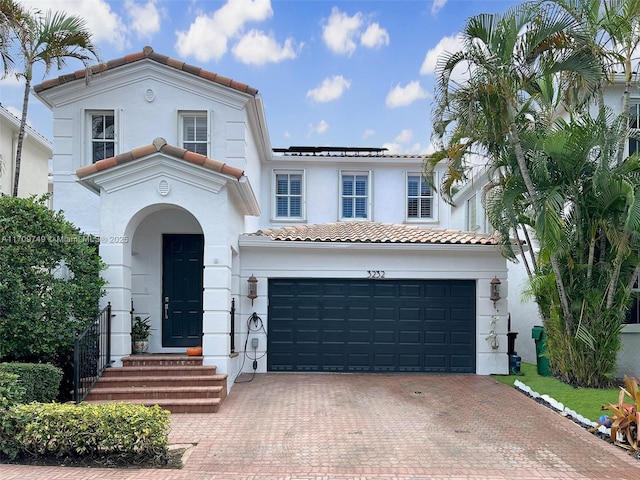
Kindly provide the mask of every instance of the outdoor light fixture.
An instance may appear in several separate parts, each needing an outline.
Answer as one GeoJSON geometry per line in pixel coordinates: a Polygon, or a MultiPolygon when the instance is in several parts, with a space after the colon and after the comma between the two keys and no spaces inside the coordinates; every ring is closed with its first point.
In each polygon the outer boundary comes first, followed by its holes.
{"type": "Polygon", "coordinates": [[[500,294],[500,287],[501,283],[499,279],[497,277],[493,277],[495,278],[490,282],[490,300],[495,303],[501,299],[500,294]]]}
{"type": "Polygon", "coordinates": [[[248,294],[247,296],[251,301],[253,307],[253,301],[258,297],[257,290],[257,285],[258,281],[256,277],[252,274],[248,279],[248,294]]]}

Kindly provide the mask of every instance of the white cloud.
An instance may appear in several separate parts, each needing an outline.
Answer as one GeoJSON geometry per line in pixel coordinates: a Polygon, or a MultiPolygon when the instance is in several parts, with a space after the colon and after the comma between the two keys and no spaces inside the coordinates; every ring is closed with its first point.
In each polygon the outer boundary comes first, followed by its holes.
{"type": "Polygon", "coordinates": [[[241,38],[237,44],[232,49],[234,56],[240,61],[246,64],[261,65],[268,63],[278,63],[284,60],[296,58],[297,54],[293,39],[288,38],[282,46],[278,44],[275,38],[257,30],[252,30],[241,38]]]}
{"type": "Polygon", "coordinates": [[[229,0],[222,7],[211,14],[202,14],[198,15],[187,31],[176,31],[177,40],[175,46],[181,57],[194,56],[198,61],[205,62],[219,59],[226,53],[228,40],[241,34],[245,24],[252,21],[257,22],[263,21],[271,17],[273,13],[270,0],[229,0]]]}
{"type": "Polygon", "coordinates": [[[433,0],[431,11],[432,14],[437,14],[446,4],[448,0],[433,0]]]}
{"type": "Polygon", "coordinates": [[[351,55],[356,50],[356,44],[355,40],[359,35],[360,29],[363,22],[362,15],[359,11],[353,16],[349,16],[345,13],[341,12],[337,7],[333,7],[332,11],[327,23],[323,28],[322,38],[329,49],[335,53],[351,55]]]}
{"type": "Polygon", "coordinates": [[[402,146],[397,143],[385,142],[387,143],[383,143],[382,148],[386,148],[387,150],[386,154],[392,154],[390,155],[399,154],[403,152],[402,146]]]}
{"type": "MultiPolygon", "coordinates": [[[[439,57],[445,53],[450,54],[460,51],[463,47],[462,38],[456,35],[455,35],[442,38],[436,46],[428,51],[420,69],[420,75],[434,75],[439,57]]],[[[467,63],[463,62],[454,69],[451,79],[455,82],[459,82],[467,78],[467,63]]]]}
{"type": "Polygon", "coordinates": [[[119,51],[130,48],[130,44],[127,38],[125,23],[119,15],[112,11],[110,5],[104,0],[26,0],[21,2],[25,7],[37,9],[46,12],[47,10],[58,11],[64,11],[69,14],[81,16],[86,22],[86,26],[93,34],[93,44],[108,43],[112,45],[119,51]]]}
{"type": "Polygon", "coordinates": [[[418,100],[431,97],[429,93],[421,87],[419,81],[413,81],[405,87],[398,85],[389,92],[386,98],[386,105],[391,108],[403,106],[407,106],[418,100]]]}
{"type": "Polygon", "coordinates": [[[371,48],[375,48],[388,45],[390,41],[389,35],[386,29],[380,27],[378,23],[373,23],[367,27],[366,31],[362,34],[361,39],[361,43],[365,46],[371,48]]]}
{"type": "Polygon", "coordinates": [[[15,87],[13,88],[22,87],[24,91],[24,81],[21,76],[21,78],[17,78],[15,72],[9,74],[5,77],[0,79],[0,86],[5,87],[15,87]]]}
{"type": "Polygon", "coordinates": [[[351,81],[346,79],[343,76],[340,75],[325,79],[319,87],[309,90],[306,96],[317,102],[321,102],[322,103],[334,100],[340,97],[346,89],[350,88],[351,81]]]}
{"type": "Polygon", "coordinates": [[[399,143],[406,143],[410,142],[413,136],[413,131],[410,129],[404,129],[396,136],[394,140],[399,143]]]}
{"type": "Polygon", "coordinates": [[[322,37],[326,45],[332,52],[351,56],[357,47],[357,40],[359,39],[361,45],[370,48],[377,48],[383,46],[388,45],[390,41],[389,33],[377,23],[369,23],[363,33],[362,30],[366,24],[364,15],[360,12],[355,13],[352,17],[341,11],[337,7],[333,7],[329,18],[323,28],[322,37]]]}
{"type": "Polygon", "coordinates": [[[329,129],[329,125],[325,120],[321,120],[317,125],[309,124],[309,129],[311,133],[319,133],[321,134],[325,132],[329,129]]]}
{"type": "Polygon", "coordinates": [[[144,4],[138,4],[131,0],[125,0],[124,7],[131,20],[130,27],[136,34],[140,38],[145,38],[149,39],[156,33],[160,31],[161,21],[160,13],[157,7],[157,0],[149,0],[144,4]]]}
{"type": "Polygon", "coordinates": [[[365,139],[376,134],[375,130],[370,129],[366,129],[363,134],[362,137],[364,139],[365,139]]]}

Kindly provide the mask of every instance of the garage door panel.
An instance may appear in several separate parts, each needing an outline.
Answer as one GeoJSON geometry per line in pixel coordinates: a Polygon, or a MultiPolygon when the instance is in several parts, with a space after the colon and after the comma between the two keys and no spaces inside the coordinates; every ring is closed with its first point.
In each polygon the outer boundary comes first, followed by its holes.
{"type": "Polygon", "coordinates": [[[475,372],[475,281],[373,280],[353,280],[331,279],[313,280],[279,279],[269,281],[268,349],[267,354],[268,370],[311,371],[371,371],[475,372]]]}
{"type": "Polygon", "coordinates": [[[396,331],[394,330],[374,330],[373,337],[373,342],[376,344],[388,344],[395,345],[397,344],[396,331]]]}
{"type": "Polygon", "coordinates": [[[398,343],[403,346],[416,345],[421,345],[424,343],[422,334],[421,336],[421,331],[417,330],[400,330],[398,333],[398,343]]]}

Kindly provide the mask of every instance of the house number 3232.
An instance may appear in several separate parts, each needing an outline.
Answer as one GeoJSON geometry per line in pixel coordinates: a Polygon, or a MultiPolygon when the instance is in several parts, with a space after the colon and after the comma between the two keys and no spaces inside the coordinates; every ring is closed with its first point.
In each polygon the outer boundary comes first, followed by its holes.
{"type": "Polygon", "coordinates": [[[367,271],[369,280],[370,279],[384,279],[385,277],[385,271],[378,271],[370,270],[368,271],[367,271]]]}

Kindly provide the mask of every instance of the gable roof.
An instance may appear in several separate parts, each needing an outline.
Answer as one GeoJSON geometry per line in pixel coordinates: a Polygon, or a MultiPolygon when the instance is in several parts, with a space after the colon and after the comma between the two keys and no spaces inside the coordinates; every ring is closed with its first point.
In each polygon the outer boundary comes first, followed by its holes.
{"type": "Polygon", "coordinates": [[[239,180],[245,175],[243,170],[229,165],[223,162],[209,158],[204,155],[189,151],[185,149],[168,144],[165,139],[161,137],[157,137],[152,144],[136,148],[128,152],[122,153],[112,157],[98,161],[92,164],[80,168],[76,170],[76,174],[79,178],[83,178],[94,173],[121,165],[154,153],[160,152],[178,159],[195,164],[222,174],[234,177],[239,180]]]}
{"type": "Polygon", "coordinates": [[[92,75],[108,71],[124,65],[147,59],[174,68],[215,83],[255,96],[257,95],[258,90],[240,82],[234,80],[186,63],[180,60],[171,58],[165,55],[154,52],[152,47],[146,45],[141,52],[129,54],[122,57],[98,64],[92,66],[87,69],[83,69],[45,81],[33,87],[36,93],[67,83],[86,78],[88,72],[92,75]]]}
{"type": "Polygon", "coordinates": [[[276,241],[325,242],[380,243],[435,244],[488,245],[497,245],[497,241],[492,235],[473,232],[466,232],[458,230],[451,230],[435,229],[418,226],[364,221],[355,221],[351,222],[337,222],[322,224],[304,225],[260,230],[247,236],[266,237],[276,241]]]}

